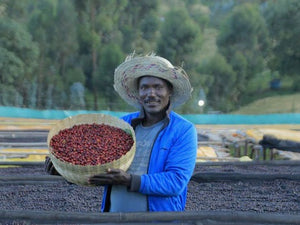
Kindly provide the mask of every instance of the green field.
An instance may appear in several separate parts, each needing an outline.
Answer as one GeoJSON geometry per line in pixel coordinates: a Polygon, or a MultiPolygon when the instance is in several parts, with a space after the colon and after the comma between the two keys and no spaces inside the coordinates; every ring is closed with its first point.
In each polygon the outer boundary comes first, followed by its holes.
{"type": "Polygon", "coordinates": [[[290,95],[284,95],[269,97],[263,98],[255,101],[251,103],[246,106],[242,107],[238,110],[231,113],[232,114],[262,114],[283,113],[300,113],[300,94],[292,94],[290,95]]]}

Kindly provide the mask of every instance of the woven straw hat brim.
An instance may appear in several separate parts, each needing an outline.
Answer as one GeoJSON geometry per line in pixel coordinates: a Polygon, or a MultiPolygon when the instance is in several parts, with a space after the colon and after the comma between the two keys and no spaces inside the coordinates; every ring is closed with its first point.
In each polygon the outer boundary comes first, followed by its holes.
{"type": "Polygon", "coordinates": [[[139,101],[139,97],[137,85],[137,78],[147,75],[153,76],[164,79],[170,82],[173,86],[173,92],[170,100],[172,108],[176,108],[186,102],[191,96],[192,88],[187,75],[182,68],[173,67],[171,63],[165,59],[161,57],[157,56],[145,56],[141,57],[137,57],[126,60],[116,68],[114,76],[114,88],[123,99],[129,104],[139,109],[140,109],[141,105],[139,101]]]}

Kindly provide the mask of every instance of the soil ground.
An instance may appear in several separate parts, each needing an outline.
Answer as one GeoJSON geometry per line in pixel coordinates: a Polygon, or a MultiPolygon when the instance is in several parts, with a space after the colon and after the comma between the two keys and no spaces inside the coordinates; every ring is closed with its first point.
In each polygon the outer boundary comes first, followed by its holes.
{"type": "MultiPolygon", "coordinates": [[[[189,182],[186,209],[188,211],[219,211],[230,212],[234,211],[255,212],[273,212],[287,214],[300,214],[300,180],[277,179],[273,180],[225,180],[227,175],[236,173],[243,174],[262,174],[266,175],[271,174],[300,174],[300,166],[262,166],[264,165],[238,166],[227,165],[219,166],[206,166],[200,164],[196,166],[195,173],[199,172],[204,173],[220,173],[224,175],[224,180],[220,180],[201,182],[193,180],[189,182]]],[[[25,185],[11,184],[1,185],[0,194],[0,210],[51,210],[75,212],[99,212],[101,206],[103,187],[84,187],[66,183],[65,181],[58,181],[54,183],[40,184],[29,184],[25,185]]],[[[42,166],[32,166],[30,167],[9,167],[0,169],[0,176],[25,176],[46,175],[42,166]]]]}

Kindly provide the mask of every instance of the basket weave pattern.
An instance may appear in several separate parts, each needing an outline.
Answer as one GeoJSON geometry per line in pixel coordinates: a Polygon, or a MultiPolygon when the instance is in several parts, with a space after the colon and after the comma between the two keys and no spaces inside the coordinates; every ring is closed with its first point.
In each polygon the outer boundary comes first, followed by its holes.
{"type": "Polygon", "coordinates": [[[132,163],[134,156],[136,148],[136,143],[134,131],[130,125],[124,121],[118,118],[103,114],[83,114],[67,118],[60,121],[50,130],[48,136],[47,141],[49,149],[49,156],[51,159],[56,170],[69,182],[84,186],[88,185],[88,180],[91,176],[102,173],[105,173],[108,168],[112,168],[121,169],[126,171],[132,163]],[[111,162],[105,164],[97,165],[88,165],[84,166],[80,165],[75,165],[71,163],[66,162],[59,159],[53,154],[53,150],[50,144],[51,139],[54,135],[58,134],[60,130],[71,128],[75,125],[84,124],[94,124],[92,123],[104,124],[122,129],[131,134],[134,142],[130,150],[124,155],[120,158],[111,162]]]}

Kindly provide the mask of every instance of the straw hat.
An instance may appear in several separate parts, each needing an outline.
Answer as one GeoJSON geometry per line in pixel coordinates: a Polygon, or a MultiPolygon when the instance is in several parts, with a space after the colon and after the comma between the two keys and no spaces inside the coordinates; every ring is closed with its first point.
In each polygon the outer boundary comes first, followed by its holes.
{"type": "Polygon", "coordinates": [[[179,67],[175,67],[167,60],[154,54],[143,56],[135,56],[133,53],[126,58],[124,62],[117,67],[114,74],[114,88],[123,99],[129,104],[139,109],[140,109],[141,105],[139,101],[139,97],[137,83],[138,78],[147,75],[153,76],[164,79],[170,82],[173,86],[173,92],[170,98],[171,107],[174,108],[179,106],[186,102],[191,96],[192,88],[187,75],[183,69],[179,67]]]}

